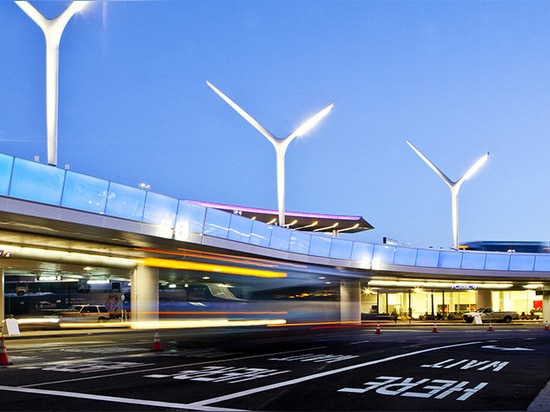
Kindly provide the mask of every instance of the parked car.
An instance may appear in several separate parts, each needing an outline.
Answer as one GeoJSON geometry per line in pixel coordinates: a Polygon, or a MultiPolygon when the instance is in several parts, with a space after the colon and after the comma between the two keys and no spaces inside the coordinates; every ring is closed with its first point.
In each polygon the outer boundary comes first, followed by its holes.
{"type": "Polygon", "coordinates": [[[70,322],[101,322],[106,321],[110,319],[110,315],[109,311],[105,305],[98,305],[84,304],[82,305],[71,305],[68,309],[60,311],[58,314],[61,318],[66,320],[70,322]]]}
{"type": "Polygon", "coordinates": [[[543,316],[542,312],[537,312],[533,310],[531,310],[531,312],[527,314],[524,312],[523,312],[519,315],[519,319],[522,320],[538,320],[542,318],[543,316]]]}
{"type": "Polygon", "coordinates": [[[513,320],[519,319],[518,313],[514,311],[494,311],[490,308],[481,308],[474,312],[469,312],[464,314],[464,320],[468,323],[472,323],[477,316],[483,322],[500,322],[509,323],[513,320]]]}

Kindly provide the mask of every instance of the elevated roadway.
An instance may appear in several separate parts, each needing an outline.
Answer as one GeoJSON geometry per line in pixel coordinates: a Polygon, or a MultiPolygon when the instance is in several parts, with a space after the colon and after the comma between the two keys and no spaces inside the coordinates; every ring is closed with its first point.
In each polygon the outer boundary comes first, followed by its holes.
{"type": "Polygon", "coordinates": [[[479,252],[439,249],[426,249],[360,242],[316,232],[301,231],[277,226],[210,205],[179,199],[34,162],[0,154],[0,266],[2,272],[1,293],[4,289],[4,278],[11,275],[34,276],[41,274],[86,279],[101,277],[113,280],[127,280],[132,282],[132,314],[146,313],[149,320],[158,309],[158,283],[180,281],[194,273],[202,277],[208,276],[210,282],[242,281],[259,284],[274,279],[297,277],[328,278],[341,283],[341,320],[358,320],[361,281],[372,285],[403,284],[410,288],[417,284],[443,285],[459,288],[472,283],[488,286],[501,283],[519,286],[537,285],[543,292],[546,319],[550,318],[550,303],[546,292],[550,287],[550,254],[504,253],[479,252]]]}

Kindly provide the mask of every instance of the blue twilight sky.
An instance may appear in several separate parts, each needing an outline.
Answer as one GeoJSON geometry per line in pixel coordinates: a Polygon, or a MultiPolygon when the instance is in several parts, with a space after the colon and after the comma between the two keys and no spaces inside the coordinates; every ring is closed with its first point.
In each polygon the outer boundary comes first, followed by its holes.
{"type": "MultiPolygon", "coordinates": [[[[350,238],[381,243],[384,236],[415,246],[451,247],[452,243],[450,189],[406,144],[407,138],[455,181],[483,154],[490,151],[489,161],[472,179],[464,183],[459,195],[460,240],[550,240],[550,1],[514,1],[176,0],[172,1],[97,1],[69,21],[60,43],[58,167],[70,164],[71,170],[133,186],[148,182],[154,191],[179,198],[272,209],[277,209],[275,152],[271,144],[206,85],[208,79],[277,136],[284,137],[308,117],[334,101],[334,109],[313,131],[291,143],[286,156],[286,211],[361,215],[376,229],[350,238]]],[[[32,160],[36,154],[46,164],[45,77],[45,42],[41,30],[14,2],[0,0],[0,152],[32,160]]],[[[63,1],[33,1],[33,5],[49,18],[56,18],[70,3],[63,1]]]]}

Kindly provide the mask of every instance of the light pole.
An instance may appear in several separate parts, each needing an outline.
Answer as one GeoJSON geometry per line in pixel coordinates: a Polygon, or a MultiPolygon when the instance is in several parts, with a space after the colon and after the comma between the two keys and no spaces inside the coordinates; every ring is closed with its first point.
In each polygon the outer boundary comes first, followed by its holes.
{"type": "Polygon", "coordinates": [[[463,182],[472,177],[474,173],[478,171],[488,158],[489,152],[484,155],[475,163],[470,168],[460,179],[455,182],[451,181],[445,174],[411,143],[407,139],[407,143],[417,154],[449,187],[451,191],[452,203],[452,219],[453,241],[453,248],[458,250],[458,196],[460,188],[463,182]]]}
{"type": "Polygon", "coordinates": [[[245,111],[213,85],[207,81],[208,86],[215,92],[246,120],[271,142],[275,148],[277,161],[277,183],[278,205],[278,223],[280,227],[285,225],[284,209],[285,199],[285,156],[288,146],[295,137],[303,135],[313,128],[324,117],[330,112],[335,103],[332,103],[304,122],[294,131],[284,138],[277,138],[245,111]]]}
{"type": "Polygon", "coordinates": [[[61,15],[54,19],[48,19],[45,17],[27,1],[14,1],[42,30],[44,34],[46,43],[46,110],[47,132],[47,150],[48,164],[57,166],[57,145],[58,123],[58,83],[59,61],[59,44],[64,28],[72,16],[87,5],[88,1],[74,1],[69,6],[61,15]]]}

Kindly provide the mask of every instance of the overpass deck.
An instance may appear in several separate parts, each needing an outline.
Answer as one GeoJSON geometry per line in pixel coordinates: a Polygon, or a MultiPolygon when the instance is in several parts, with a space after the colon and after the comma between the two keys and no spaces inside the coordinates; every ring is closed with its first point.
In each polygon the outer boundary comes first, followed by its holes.
{"type": "MultiPolygon", "coordinates": [[[[165,245],[194,244],[244,255],[264,256],[285,261],[335,268],[344,275],[387,274],[392,275],[471,279],[517,279],[543,281],[550,278],[550,253],[507,253],[479,252],[443,249],[427,249],[349,240],[320,233],[297,231],[269,224],[190,201],[179,199],[35,162],[0,154],[0,225],[5,231],[32,232],[58,237],[71,236],[71,231],[80,233],[82,239],[93,240],[95,232],[99,244],[109,230],[112,238],[106,243],[123,244],[135,247],[165,245]],[[41,228],[38,222],[45,219],[51,222],[41,228]]],[[[74,246],[73,242],[64,246],[70,249],[74,246]]],[[[17,251],[25,258],[23,248],[17,251]]],[[[14,247],[16,242],[11,238],[10,244],[14,247]]]]}

